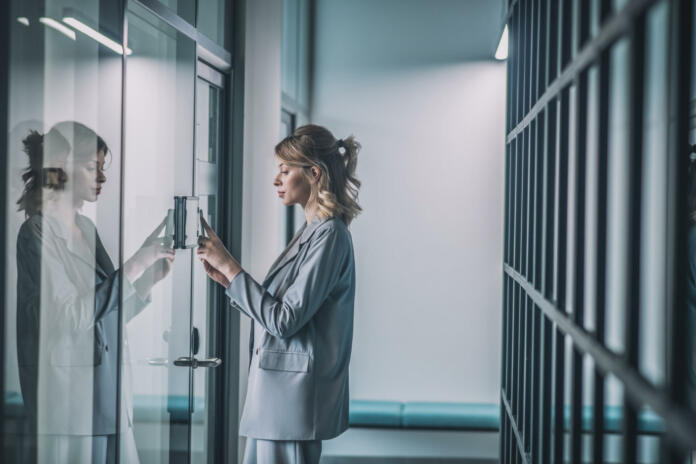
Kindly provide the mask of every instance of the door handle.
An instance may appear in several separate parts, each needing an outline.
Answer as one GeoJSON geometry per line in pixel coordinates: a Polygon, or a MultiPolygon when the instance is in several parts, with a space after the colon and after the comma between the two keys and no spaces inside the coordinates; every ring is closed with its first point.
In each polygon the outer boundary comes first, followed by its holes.
{"type": "Polygon", "coordinates": [[[152,358],[147,358],[147,361],[149,365],[156,366],[166,366],[168,363],[168,358],[154,357],[152,358]]]}
{"type": "Polygon", "coordinates": [[[213,358],[203,359],[199,360],[194,357],[180,357],[173,362],[174,366],[185,367],[191,367],[194,369],[200,367],[210,368],[214,368],[218,366],[222,363],[221,359],[217,358],[213,358]]]}

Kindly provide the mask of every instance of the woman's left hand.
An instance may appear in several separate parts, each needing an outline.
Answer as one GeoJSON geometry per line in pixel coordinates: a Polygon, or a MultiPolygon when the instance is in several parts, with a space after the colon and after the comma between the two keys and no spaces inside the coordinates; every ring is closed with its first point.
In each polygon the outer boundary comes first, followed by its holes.
{"type": "Polygon", "coordinates": [[[220,239],[213,230],[203,218],[201,219],[204,229],[208,237],[201,236],[198,240],[198,244],[197,255],[203,264],[207,274],[215,281],[226,287],[242,269],[238,262],[232,256],[222,243],[220,239]]]}

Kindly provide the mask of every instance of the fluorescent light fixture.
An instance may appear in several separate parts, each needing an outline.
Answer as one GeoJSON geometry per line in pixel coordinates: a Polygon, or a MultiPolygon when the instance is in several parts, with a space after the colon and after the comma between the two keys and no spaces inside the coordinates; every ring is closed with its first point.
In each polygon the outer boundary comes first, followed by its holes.
{"type": "Polygon", "coordinates": [[[20,23],[26,26],[28,26],[30,25],[29,21],[27,17],[18,17],[17,20],[20,23]]]}
{"type": "Polygon", "coordinates": [[[55,20],[51,18],[44,17],[40,17],[38,21],[45,25],[54,29],[68,37],[72,39],[72,40],[76,40],[76,36],[75,31],[67,27],[55,20]]]}
{"type": "MultiPolygon", "coordinates": [[[[123,50],[122,45],[104,35],[73,17],[68,16],[63,18],[63,22],[69,25],[108,48],[119,54],[123,55],[123,50]]],[[[132,54],[132,50],[126,47],[126,55],[132,54]]]]}
{"type": "Polygon", "coordinates": [[[495,58],[499,60],[504,60],[508,58],[508,28],[506,24],[502,33],[495,55],[495,58]]]}

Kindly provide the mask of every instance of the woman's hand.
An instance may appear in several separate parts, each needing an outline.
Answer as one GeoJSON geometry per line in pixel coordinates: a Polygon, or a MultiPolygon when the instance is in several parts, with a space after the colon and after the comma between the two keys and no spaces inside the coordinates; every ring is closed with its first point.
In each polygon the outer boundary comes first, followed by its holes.
{"type": "Polygon", "coordinates": [[[134,284],[136,290],[142,299],[145,300],[149,295],[155,284],[156,284],[167,276],[171,270],[174,259],[173,257],[171,258],[163,258],[158,260],[145,270],[142,275],[134,284]]]}
{"type": "Polygon", "coordinates": [[[214,280],[224,286],[227,287],[236,275],[242,270],[240,265],[232,256],[222,243],[218,236],[203,218],[201,218],[204,230],[208,237],[200,236],[198,242],[197,255],[203,264],[207,274],[214,280]]]}
{"type": "Polygon", "coordinates": [[[161,259],[167,259],[174,260],[175,252],[169,245],[165,244],[165,237],[159,236],[166,225],[167,218],[165,218],[146,239],[141,247],[135,252],[133,256],[124,263],[124,271],[129,280],[133,282],[142,274],[156,262],[161,259]]]}

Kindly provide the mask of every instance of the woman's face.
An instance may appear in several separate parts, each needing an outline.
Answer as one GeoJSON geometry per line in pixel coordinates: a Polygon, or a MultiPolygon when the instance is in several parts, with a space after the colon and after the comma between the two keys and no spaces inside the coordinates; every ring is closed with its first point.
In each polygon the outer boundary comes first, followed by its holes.
{"type": "Polygon", "coordinates": [[[310,185],[305,176],[302,167],[289,166],[281,162],[278,165],[279,171],[272,184],[276,186],[278,194],[284,205],[289,206],[296,204],[300,204],[304,208],[310,196],[310,185]]]}
{"type": "Polygon", "coordinates": [[[106,179],[104,172],[105,152],[99,151],[89,158],[76,162],[73,171],[73,178],[74,182],[72,186],[75,198],[89,202],[95,202],[106,179]]]}

